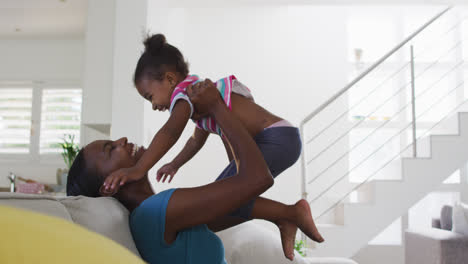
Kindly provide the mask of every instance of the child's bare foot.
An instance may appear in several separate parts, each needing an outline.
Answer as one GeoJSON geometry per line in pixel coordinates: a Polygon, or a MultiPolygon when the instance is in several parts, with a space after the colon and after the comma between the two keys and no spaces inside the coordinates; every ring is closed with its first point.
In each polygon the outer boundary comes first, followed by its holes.
{"type": "Polygon", "coordinates": [[[283,251],[286,258],[292,261],[294,258],[294,247],[297,228],[297,226],[293,223],[286,220],[281,220],[277,222],[277,225],[280,231],[282,244],[283,251]]]}
{"type": "Polygon", "coordinates": [[[296,223],[300,230],[306,235],[313,240],[320,243],[324,241],[323,237],[322,237],[318,231],[316,226],[313,220],[311,212],[310,207],[307,201],[303,199],[300,199],[294,206],[296,210],[296,223]]]}

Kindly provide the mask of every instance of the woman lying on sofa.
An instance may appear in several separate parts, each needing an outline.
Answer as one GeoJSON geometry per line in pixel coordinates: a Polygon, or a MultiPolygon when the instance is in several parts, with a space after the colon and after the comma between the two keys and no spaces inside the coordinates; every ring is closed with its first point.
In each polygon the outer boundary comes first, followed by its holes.
{"type": "MultiPolygon", "coordinates": [[[[252,218],[268,220],[276,224],[280,230],[284,254],[289,260],[294,258],[294,244],[297,227],[313,240],[323,241],[313,221],[308,203],[304,199],[291,206],[274,201],[258,197],[273,184],[273,179],[260,151],[250,135],[237,119],[230,113],[212,82],[207,80],[189,88],[189,96],[199,116],[212,115],[221,126],[233,149],[238,169],[238,175],[198,187],[171,189],[155,194],[146,176],[138,181],[127,183],[119,188],[112,196],[119,200],[130,212],[130,228],[137,247],[144,260],[151,263],[225,263],[223,246],[221,241],[214,233],[246,221],[235,216],[235,210],[243,210],[242,206],[255,199],[252,211],[252,218]]],[[[100,140],[92,142],[80,151],[70,170],[67,185],[67,194],[96,197],[109,195],[102,186],[107,176],[116,170],[133,166],[146,150],[135,146],[124,138],[114,141],[100,140]]]]}

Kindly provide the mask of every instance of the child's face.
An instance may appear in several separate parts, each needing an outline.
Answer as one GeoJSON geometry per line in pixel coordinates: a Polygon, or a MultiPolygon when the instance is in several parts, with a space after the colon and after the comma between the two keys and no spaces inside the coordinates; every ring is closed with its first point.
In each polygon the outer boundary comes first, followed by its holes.
{"type": "Polygon", "coordinates": [[[174,82],[165,76],[162,81],[146,78],[140,81],[136,87],[140,95],[147,100],[152,104],[152,110],[164,111],[169,109],[170,105],[170,101],[172,93],[175,87],[174,82]]]}

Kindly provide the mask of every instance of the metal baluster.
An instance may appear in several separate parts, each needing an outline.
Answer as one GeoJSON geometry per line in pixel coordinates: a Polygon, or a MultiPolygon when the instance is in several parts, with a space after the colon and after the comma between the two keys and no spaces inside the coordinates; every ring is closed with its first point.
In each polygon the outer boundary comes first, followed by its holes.
{"type": "Polygon", "coordinates": [[[415,95],[415,87],[414,66],[414,50],[413,45],[410,46],[411,66],[411,86],[412,92],[411,90],[412,102],[412,128],[413,148],[413,157],[417,157],[417,149],[416,128],[416,124],[415,95]]]}

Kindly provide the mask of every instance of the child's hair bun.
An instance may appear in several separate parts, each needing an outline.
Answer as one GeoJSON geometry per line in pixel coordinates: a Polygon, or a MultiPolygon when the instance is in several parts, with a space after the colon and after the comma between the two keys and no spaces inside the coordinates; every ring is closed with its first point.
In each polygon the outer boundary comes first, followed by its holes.
{"type": "Polygon", "coordinates": [[[151,54],[158,54],[161,49],[166,43],[166,39],[164,35],[162,34],[153,34],[155,35],[148,36],[144,41],[145,51],[151,54]]]}

